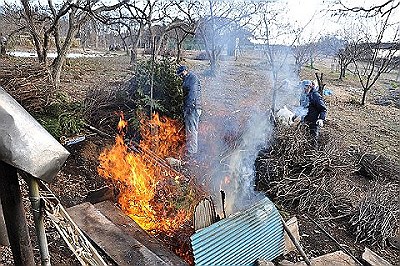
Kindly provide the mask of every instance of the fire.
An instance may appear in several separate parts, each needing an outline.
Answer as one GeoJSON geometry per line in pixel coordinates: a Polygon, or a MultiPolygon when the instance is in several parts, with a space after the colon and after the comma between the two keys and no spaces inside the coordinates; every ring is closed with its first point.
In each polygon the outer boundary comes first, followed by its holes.
{"type": "Polygon", "coordinates": [[[154,114],[151,121],[141,120],[141,133],[142,139],[136,148],[126,146],[124,142],[124,135],[123,130],[127,125],[122,113],[118,127],[121,133],[116,137],[114,146],[103,151],[99,158],[100,164],[98,168],[98,173],[113,184],[119,190],[118,201],[122,210],[144,229],[152,233],[163,233],[170,235],[191,218],[193,206],[195,202],[195,189],[189,183],[184,176],[170,168],[160,165],[160,158],[173,157],[178,157],[183,149],[184,137],[184,130],[176,121],[154,114]]]}

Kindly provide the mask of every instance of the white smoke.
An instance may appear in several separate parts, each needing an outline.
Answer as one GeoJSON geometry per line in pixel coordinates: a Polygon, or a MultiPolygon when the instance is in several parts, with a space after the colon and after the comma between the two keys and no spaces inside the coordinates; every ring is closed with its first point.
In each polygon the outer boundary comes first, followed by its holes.
{"type": "Polygon", "coordinates": [[[255,166],[254,164],[260,150],[265,147],[269,139],[272,128],[265,113],[258,112],[254,112],[248,123],[239,146],[228,155],[227,159],[229,183],[225,182],[220,188],[226,193],[226,203],[225,208],[227,215],[234,213],[243,209],[258,201],[264,197],[262,193],[255,191],[255,186],[254,182],[255,178],[255,166]]]}

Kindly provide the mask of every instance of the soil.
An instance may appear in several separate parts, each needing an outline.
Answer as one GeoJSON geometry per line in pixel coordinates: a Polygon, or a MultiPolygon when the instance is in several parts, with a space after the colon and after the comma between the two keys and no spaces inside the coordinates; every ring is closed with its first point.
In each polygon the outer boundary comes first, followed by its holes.
{"type": "MultiPolygon", "coordinates": [[[[368,93],[366,105],[360,106],[361,92],[356,80],[351,74],[343,81],[336,80],[339,73],[331,71],[329,59],[319,59],[315,64],[319,69],[303,68],[300,79],[314,79],[315,72],[324,73],[324,80],[333,95],[326,98],[328,109],[328,117],[324,129],[331,137],[343,141],[347,147],[359,147],[385,155],[399,167],[400,161],[400,137],[399,82],[390,81],[391,77],[381,81],[368,93]],[[386,99],[382,105],[382,99],[386,99]]],[[[187,59],[186,63],[201,77],[203,92],[203,110],[202,121],[206,123],[216,117],[234,118],[230,120],[233,124],[241,124],[255,108],[270,109],[271,93],[265,60],[254,54],[245,54],[236,61],[229,59],[222,61],[217,77],[207,76],[207,62],[187,59]]],[[[97,135],[90,135],[82,142],[67,147],[71,154],[63,168],[49,187],[59,198],[65,208],[84,202],[89,191],[104,187],[104,181],[97,173],[98,157],[103,148],[114,141],[97,135]]],[[[128,80],[132,74],[129,64],[129,57],[122,54],[114,57],[82,58],[69,60],[62,77],[61,89],[73,100],[83,100],[87,92],[95,87],[112,86],[128,80]]],[[[368,247],[395,265],[400,265],[400,255],[398,251],[389,247],[383,248],[355,242],[355,238],[346,225],[346,218],[327,221],[320,220],[310,214],[292,212],[290,214],[298,217],[301,242],[307,255],[313,257],[339,250],[339,246],[311,221],[310,216],[336,239],[341,246],[360,258],[364,247],[368,247]]],[[[80,265],[50,222],[46,222],[52,265],[80,265]]],[[[13,260],[9,248],[0,246],[0,265],[13,265],[13,260]]],[[[354,177],[349,183],[360,188],[368,186],[368,181],[354,177]]],[[[29,202],[24,187],[24,201],[29,218],[29,202]]],[[[31,218],[29,219],[31,237],[34,233],[31,218]]],[[[300,259],[298,255],[290,254],[292,261],[300,259]]],[[[39,264],[39,254],[35,247],[35,259],[39,264]]],[[[32,236],[32,243],[36,247],[36,240],[32,236]]],[[[113,265],[112,261],[105,257],[109,264],[113,265]]],[[[355,197],[350,200],[357,201],[359,197],[355,197]]],[[[88,131],[83,133],[94,133],[88,131]]]]}

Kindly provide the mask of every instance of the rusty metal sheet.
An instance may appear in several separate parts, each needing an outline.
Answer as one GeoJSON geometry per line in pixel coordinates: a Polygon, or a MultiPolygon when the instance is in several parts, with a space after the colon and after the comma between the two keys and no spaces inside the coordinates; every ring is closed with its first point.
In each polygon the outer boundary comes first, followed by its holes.
{"type": "Polygon", "coordinates": [[[28,173],[35,177],[47,182],[51,182],[69,156],[69,152],[29,114],[23,107],[2,88],[0,86],[0,160],[28,173]]]}

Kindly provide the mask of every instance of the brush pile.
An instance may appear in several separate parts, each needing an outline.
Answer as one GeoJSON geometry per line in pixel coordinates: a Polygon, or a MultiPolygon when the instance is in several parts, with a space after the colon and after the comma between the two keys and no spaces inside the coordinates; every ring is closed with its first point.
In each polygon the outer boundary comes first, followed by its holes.
{"type": "Polygon", "coordinates": [[[54,91],[51,81],[51,77],[48,71],[44,66],[37,64],[11,64],[6,61],[0,63],[0,86],[2,87],[26,109],[29,113],[38,113],[43,111],[50,102],[50,99],[54,91]]]}
{"type": "Polygon", "coordinates": [[[123,111],[126,117],[130,117],[130,113],[133,109],[131,100],[125,87],[117,84],[107,84],[100,87],[95,87],[89,90],[83,102],[83,116],[88,123],[107,132],[115,132],[115,126],[118,122],[119,116],[115,113],[118,111],[123,111]]]}
{"type": "Polygon", "coordinates": [[[344,188],[338,185],[340,179],[346,171],[348,171],[351,163],[343,160],[344,156],[340,151],[341,150],[338,144],[331,141],[325,141],[319,150],[312,149],[308,140],[308,133],[306,128],[301,126],[297,127],[276,127],[274,139],[267,154],[259,158],[259,182],[267,188],[267,192],[273,197],[276,202],[285,206],[294,206],[300,211],[305,211],[312,212],[318,215],[327,216],[338,213],[345,214],[350,212],[351,206],[343,196],[341,192],[344,188]]]}
{"type": "Polygon", "coordinates": [[[347,216],[351,218],[347,225],[356,236],[357,241],[384,246],[386,239],[395,235],[399,225],[398,217],[400,213],[397,200],[398,184],[389,180],[398,180],[398,176],[394,177],[388,170],[388,161],[376,155],[363,153],[363,156],[353,151],[349,152],[336,139],[328,140],[327,136],[321,136],[321,144],[318,150],[312,149],[308,141],[308,130],[302,126],[294,127],[277,127],[275,130],[272,142],[268,150],[261,153],[256,163],[257,171],[257,188],[266,192],[274,202],[288,209],[294,209],[298,211],[311,213],[320,218],[335,218],[347,216]],[[369,174],[365,176],[359,175],[363,172],[369,174]]]}
{"type": "Polygon", "coordinates": [[[386,240],[391,237],[394,237],[399,227],[400,219],[399,221],[400,211],[398,205],[398,197],[400,174],[400,166],[390,159],[384,156],[372,153],[365,150],[357,149],[350,151],[357,160],[358,173],[369,180],[370,184],[367,190],[356,209],[350,220],[351,227],[358,241],[363,242],[376,243],[383,247],[386,245],[386,240]]]}
{"type": "Polygon", "coordinates": [[[356,211],[350,219],[351,228],[356,236],[356,240],[360,242],[367,242],[373,244],[377,244],[383,247],[386,247],[386,240],[390,237],[394,237],[399,224],[399,219],[400,211],[398,205],[398,185],[391,183],[384,185],[378,182],[374,182],[374,184],[370,187],[365,196],[361,201],[356,211]]]}

